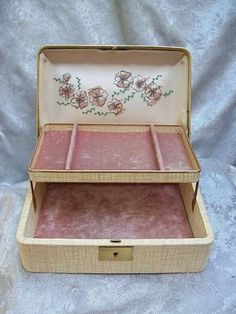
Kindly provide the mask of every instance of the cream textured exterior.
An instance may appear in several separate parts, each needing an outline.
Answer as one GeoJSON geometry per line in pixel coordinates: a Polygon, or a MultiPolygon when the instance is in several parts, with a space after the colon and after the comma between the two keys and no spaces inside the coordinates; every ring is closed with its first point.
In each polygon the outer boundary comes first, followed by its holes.
{"type": "Polygon", "coordinates": [[[199,172],[194,173],[182,172],[181,173],[175,172],[167,173],[169,172],[136,172],[132,173],[128,171],[126,172],[119,171],[114,172],[92,171],[89,172],[85,171],[69,171],[65,172],[49,171],[33,171],[29,170],[29,177],[31,181],[40,182],[67,182],[74,183],[78,182],[91,183],[141,183],[169,183],[190,182],[194,182],[198,181],[199,176],[199,172]]]}
{"type": "MultiPolygon", "coordinates": [[[[188,239],[130,239],[122,239],[122,243],[111,243],[109,239],[98,240],[74,239],[39,239],[33,238],[33,236],[37,220],[38,209],[35,214],[32,204],[32,200],[30,191],[28,192],[19,225],[17,235],[17,239],[20,251],[23,266],[29,271],[36,272],[86,273],[158,273],[181,272],[198,272],[203,270],[206,264],[211,244],[213,240],[213,235],[200,194],[198,192],[197,202],[193,212],[191,204],[194,191],[192,184],[181,184],[180,188],[188,217],[194,236],[194,238],[188,239]],[[132,261],[99,261],[99,246],[114,247],[133,246],[133,257],[132,261]]],[[[42,201],[45,183],[36,183],[35,192],[38,203],[42,201]]]]}

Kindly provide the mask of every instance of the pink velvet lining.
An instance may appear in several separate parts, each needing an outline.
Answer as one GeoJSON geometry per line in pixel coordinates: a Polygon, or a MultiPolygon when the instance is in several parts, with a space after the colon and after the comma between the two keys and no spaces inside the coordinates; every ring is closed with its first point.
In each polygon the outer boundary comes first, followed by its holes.
{"type": "Polygon", "coordinates": [[[158,141],[162,155],[165,170],[189,170],[193,169],[191,161],[189,157],[182,139],[180,134],[174,133],[159,133],[159,131],[156,135],[158,139],[158,141]]]}
{"type": "Polygon", "coordinates": [[[37,169],[62,170],[66,168],[66,161],[69,148],[70,140],[72,131],[48,131],[44,133],[44,139],[37,159],[34,168],[37,169]]]}
{"type": "Polygon", "coordinates": [[[150,139],[150,132],[136,133],[121,133],[99,132],[84,132],[79,132],[77,139],[77,147],[75,150],[78,152],[74,156],[72,163],[72,169],[111,170],[135,170],[139,169],[148,170],[152,170],[157,169],[156,159],[150,139]]]}
{"type": "Polygon", "coordinates": [[[192,238],[193,236],[184,207],[178,185],[174,184],[63,184],[51,184],[47,185],[46,192],[40,212],[35,233],[35,237],[40,238],[66,238],[89,239],[125,239],[172,238],[192,238]]]}
{"type": "Polygon", "coordinates": [[[74,124],[71,135],[70,142],[67,155],[66,164],[65,168],[66,170],[70,170],[71,168],[71,162],[74,155],[76,139],[77,135],[78,131],[77,133],[77,128],[78,128],[77,124],[74,124]]]}
{"type": "Polygon", "coordinates": [[[162,156],[162,151],[161,153],[160,146],[158,140],[158,138],[154,129],[154,127],[155,126],[151,125],[150,130],[153,144],[156,156],[157,161],[159,166],[159,169],[163,170],[164,168],[164,164],[162,156]]]}
{"type": "Polygon", "coordinates": [[[41,169],[62,170],[68,168],[72,170],[154,170],[159,169],[159,165],[165,170],[189,170],[193,169],[191,162],[180,134],[170,133],[159,133],[148,132],[136,133],[132,132],[126,133],[78,131],[73,144],[73,155],[70,147],[72,131],[46,131],[40,151],[34,167],[36,169],[41,169]]]}

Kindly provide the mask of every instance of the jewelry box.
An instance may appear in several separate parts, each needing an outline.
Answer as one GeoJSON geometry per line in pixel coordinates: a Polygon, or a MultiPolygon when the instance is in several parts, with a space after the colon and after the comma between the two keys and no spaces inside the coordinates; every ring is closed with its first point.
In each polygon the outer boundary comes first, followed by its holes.
{"type": "Polygon", "coordinates": [[[213,234],[199,190],[200,167],[190,143],[191,101],[191,56],[185,48],[142,46],[46,46],[38,52],[37,84],[37,109],[36,130],[38,139],[29,168],[30,187],[27,194],[17,233],[17,237],[22,263],[26,270],[34,272],[94,273],[148,273],[197,272],[202,270],[206,264],[211,244],[213,240],[213,234]]]}

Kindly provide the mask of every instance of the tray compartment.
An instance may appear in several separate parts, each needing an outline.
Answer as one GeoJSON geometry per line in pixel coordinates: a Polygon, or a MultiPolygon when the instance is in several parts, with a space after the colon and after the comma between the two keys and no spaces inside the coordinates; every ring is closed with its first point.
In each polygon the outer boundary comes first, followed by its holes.
{"type": "Polygon", "coordinates": [[[152,145],[150,141],[150,134],[147,132],[131,132],[127,133],[121,132],[97,132],[81,131],[78,136],[76,153],[75,151],[71,170],[131,170],[155,170],[157,167],[152,145]]]}
{"type": "Polygon", "coordinates": [[[70,238],[93,239],[123,239],[174,238],[189,238],[193,237],[184,206],[179,188],[177,184],[108,184],[55,184],[48,184],[43,203],[39,213],[37,227],[35,233],[35,237],[40,238],[70,238]]]}

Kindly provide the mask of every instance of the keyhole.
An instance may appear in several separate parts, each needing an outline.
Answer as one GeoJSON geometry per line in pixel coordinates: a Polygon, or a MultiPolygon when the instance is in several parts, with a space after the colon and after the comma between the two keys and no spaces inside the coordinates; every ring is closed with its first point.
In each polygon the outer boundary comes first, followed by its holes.
{"type": "Polygon", "coordinates": [[[119,252],[114,252],[113,255],[115,257],[117,257],[118,253],[119,252]]]}

